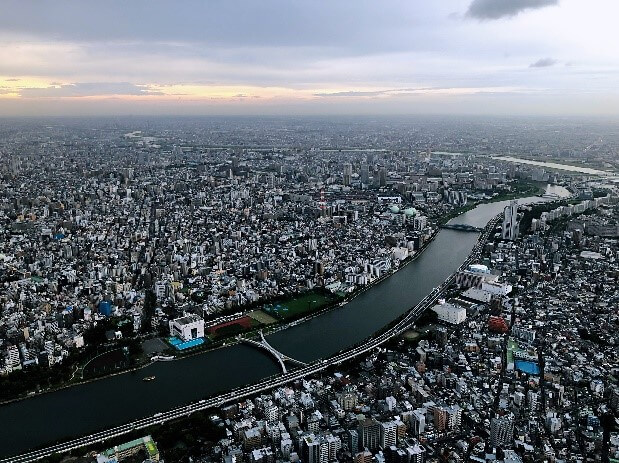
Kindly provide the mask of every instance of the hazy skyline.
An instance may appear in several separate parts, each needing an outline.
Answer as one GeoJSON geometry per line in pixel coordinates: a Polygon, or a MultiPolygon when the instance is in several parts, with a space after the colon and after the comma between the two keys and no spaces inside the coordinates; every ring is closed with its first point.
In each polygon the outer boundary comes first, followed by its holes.
{"type": "Polygon", "coordinates": [[[54,2],[6,1],[0,20],[0,115],[157,114],[512,114],[619,115],[619,55],[614,49],[619,40],[619,32],[613,23],[619,15],[619,2],[606,0],[446,0],[440,2],[347,0],[335,2],[245,1],[177,2],[153,0],[92,2],[75,0],[54,2]]]}

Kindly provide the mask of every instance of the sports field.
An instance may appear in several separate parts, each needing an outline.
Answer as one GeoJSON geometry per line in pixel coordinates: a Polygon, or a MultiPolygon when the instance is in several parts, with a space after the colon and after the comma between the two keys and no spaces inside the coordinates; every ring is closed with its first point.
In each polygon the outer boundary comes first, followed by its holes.
{"type": "Polygon", "coordinates": [[[278,321],[276,319],[261,310],[255,310],[251,312],[246,315],[261,324],[267,325],[270,324],[275,323],[278,321]]]}
{"type": "Polygon", "coordinates": [[[264,312],[278,319],[283,319],[295,317],[315,311],[334,301],[335,297],[316,292],[310,292],[294,298],[277,303],[267,305],[263,308],[264,312]]]}

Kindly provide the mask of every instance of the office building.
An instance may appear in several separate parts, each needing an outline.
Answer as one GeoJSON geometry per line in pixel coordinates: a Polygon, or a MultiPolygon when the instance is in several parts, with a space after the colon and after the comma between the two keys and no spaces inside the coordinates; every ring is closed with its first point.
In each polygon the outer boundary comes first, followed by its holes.
{"type": "Polygon", "coordinates": [[[425,409],[418,409],[413,411],[411,417],[410,416],[412,431],[413,436],[418,436],[423,433],[424,433],[425,429],[426,420],[425,409]]]}
{"type": "Polygon", "coordinates": [[[268,447],[264,447],[266,448],[254,449],[250,454],[250,463],[274,463],[275,459],[272,449],[268,447]]]}

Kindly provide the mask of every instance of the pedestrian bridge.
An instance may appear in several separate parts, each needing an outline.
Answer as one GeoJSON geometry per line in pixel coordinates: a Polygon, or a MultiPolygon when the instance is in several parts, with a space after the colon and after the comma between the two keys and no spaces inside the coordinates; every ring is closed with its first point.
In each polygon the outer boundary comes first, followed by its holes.
{"type": "Polygon", "coordinates": [[[286,362],[292,363],[301,366],[306,366],[307,364],[293,358],[289,357],[272,347],[266,340],[263,334],[262,329],[259,332],[260,337],[260,341],[255,340],[241,337],[238,337],[239,341],[241,341],[265,350],[275,357],[279,363],[283,373],[287,373],[287,369],[285,363],[286,362]]]}
{"type": "Polygon", "coordinates": [[[483,228],[475,227],[470,225],[464,224],[446,224],[441,226],[441,228],[459,231],[472,232],[479,233],[483,231],[483,228]]]}

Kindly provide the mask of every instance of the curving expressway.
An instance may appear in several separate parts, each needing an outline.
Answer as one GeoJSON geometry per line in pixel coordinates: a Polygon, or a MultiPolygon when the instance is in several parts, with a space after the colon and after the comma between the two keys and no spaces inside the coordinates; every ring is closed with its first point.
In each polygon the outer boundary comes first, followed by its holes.
{"type": "Polygon", "coordinates": [[[500,216],[500,214],[488,223],[471,253],[464,263],[449,277],[396,322],[383,331],[376,334],[359,345],[351,347],[327,359],[319,360],[306,366],[274,376],[269,377],[256,384],[240,387],[219,395],[130,422],[126,424],[80,437],[75,439],[34,450],[15,456],[0,460],[0,463],[22,463],[33,462],[57,453],[62,453],[90,445],[100,443],[115,437],[121,436],[130,432],[183,417],[199,411],[236,401],[317,373],[331,366],[340,364],[374,349],[408,329],[424,311],[431,307],[455,279],[455,275],[458,270],[465,268],[479,258],[482,247],[493,230],[500,216]]]}

